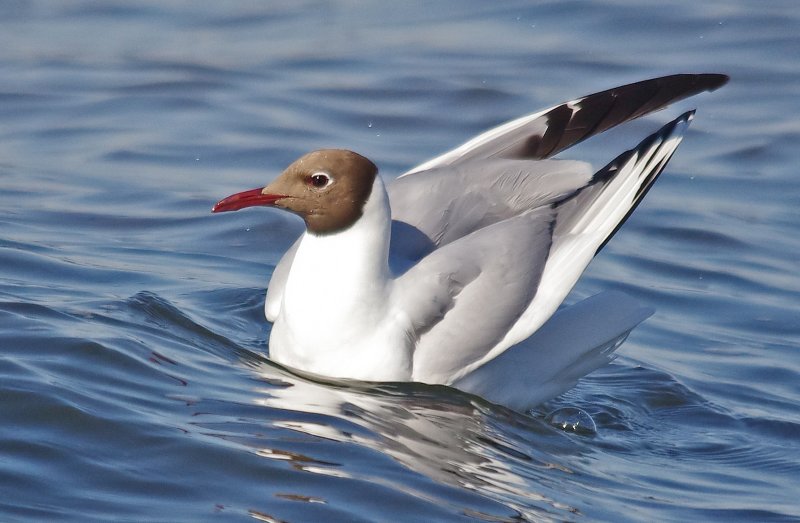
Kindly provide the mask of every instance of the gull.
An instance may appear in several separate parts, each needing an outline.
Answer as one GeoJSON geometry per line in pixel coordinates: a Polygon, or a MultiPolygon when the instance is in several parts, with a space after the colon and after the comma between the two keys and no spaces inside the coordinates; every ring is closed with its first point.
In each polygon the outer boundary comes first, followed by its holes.
{"type": "Polygon", "coordinates": [[[631,330],[654,312],[621,292],[606,291],[570,306],[560,307],[586,267],[640,203],[678,147],[695,111],[687,111],[598,169],[583,161],[552,158],[574,145],[601,132],[695,94],[720,88],[729,78],[720,74],[678,74],[633,83],[579,98],[497,126],[385,183],[373,161],[350,150],[321,149],[302,156],[265,187],[237,193],[218,202],[212,212],[232,211],[254,206],[267,206],[294,213],[305,221],[305,230],[274,269],[266,294],[265,315],[273,324],[268,345],[271,360],[302,373],[329,378],[368,381],[409,381],[448,385],[518,410],[528,409],[571,388],[581,377],[610,361],[631,330]]]}

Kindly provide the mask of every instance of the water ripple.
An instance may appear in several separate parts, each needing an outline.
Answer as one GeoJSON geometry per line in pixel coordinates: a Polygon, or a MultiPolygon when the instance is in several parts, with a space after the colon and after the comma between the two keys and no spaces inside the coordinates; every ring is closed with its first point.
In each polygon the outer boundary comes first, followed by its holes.
{"type": "MultiPolygon", "coordinates": [[[[70,1],[0,2],[0,33],[7,42],[0,57],[0,353],[0,520],[201,521],[212,519],[283,521],[686,521],[783,521],[797,519],[799,378],[798,181],[796,174],[798,11],[791,0],[755,4],[715,1],[688,9],[679,2],[591,1],[548,2],[397,4],[390,13],[382,2],[259,4],[70,1]],[[210,205],[224,195],[264,183],[308,149],[335,146],[363,151],[390,177],[501,121],[596,90],[658,74],[717,69],[734,77],[726,89],[694,99],[699,115],[659,183],[578,284],[574,297],[619,288],[658,310],[620,349],[620,359],[527,416],[445,387],[410,384],[350,384],[310,380],[271,363],[265,356],[270,327],[263,319],[263,290],[278,259],[302,229],[298,219],[266,210],[211,216],[210,205]],[[547,424],[547,413],[560,408],[586,411],[598,426],[595,434],[566,433],[547,424]]],[[[580,155],[606,162],[621,144],[634,143],[669,117],[658,113],[603,140],[586,142],[580,155]]]]}

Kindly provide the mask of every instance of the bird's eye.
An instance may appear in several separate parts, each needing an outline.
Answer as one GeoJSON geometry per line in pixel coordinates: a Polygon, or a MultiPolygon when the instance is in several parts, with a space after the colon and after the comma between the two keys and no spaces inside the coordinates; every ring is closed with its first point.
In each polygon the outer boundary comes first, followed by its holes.
{"type": "Polygon", "coordinates": [[[311,175],[308,180],[308,183],[312,186],[316,188],[323,188],[327,186],[331,183],[331,179],[329,175],[322,172],[318,172],[311,175]]]}

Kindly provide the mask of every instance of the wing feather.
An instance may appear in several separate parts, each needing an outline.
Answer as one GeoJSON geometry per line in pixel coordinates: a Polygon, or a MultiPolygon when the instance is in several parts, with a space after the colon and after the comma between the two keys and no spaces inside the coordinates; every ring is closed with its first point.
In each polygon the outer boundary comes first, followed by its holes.
{"type": "Polygon", "coordinates": [[[413,380],[434,383],[447,383],[460,370],[483,357],[487,349],[496,345],[527,308],[536,292],[552,241],[554,210],[551,204],[483,228],[438,249],[424,258],[396,281],[397,309],[409,314],[414,330],[412,334],[416,339],[413,361],[413,380]],[[447,346],[454,350],[443,350],[447,346]]]}
{"type": "Polygon", "coordinates": [[[401,175],[405,176],[445,165],[452,165],[481,158],[513,158],[542,159],[549,158],[570,147],[590,137],[623,123],[663,108],[672,103],[704,91],[714,90],[725,84],[729,78],[721,74],[678,74],[628,84],[573,100],[542,111],[521,117],[485,132],[458,147],[420,165],[401,175]]]}
{"type": "MultiPolygon", "coordinates": [[[[429,274],[443,275],[462,284],[457,292],[437,293],[446,305],[442,314],[418,321],[425,329],[419,338],[414,356],[414,380],[452,383],[483,365],[530,336],[548,320],[565,298],[597,251],[608,239],[636,206],[677,148],[693,113],[688,112],[645,139],[636,147],[622,154],[594,175],[589,183],[558,201],[481,229],[432,252],[407,273],[408,277],[399,281],[412,287],[414,279],[429,274]],[[478,271],[467,280],[462,274],[469,263],[478,263],[478,271]],[[441,351],[446,346],[459,348],[455,353],[441,351]]],[[[407,303],[418,303],[430,287],[415,290],[407,303]]]]}
{"type": "Polygon", "coordinates": [[[405,177],[396,180],[387,187],[394,221],[405,224],[396,241],[392,239],[393,255],[416,259],[448,243],[489,225],[511,218],[529,210],[562,200],[591,182],[593,171],[589,163],[566,160],[548,160],[536,162],[524,160],[491,159],[463,163],[456,166],[436,168],[426,172],[424,176],[405,177]],[[412,242],[410,228],[429,239],[427,243],[419,238],[412,242]]]}
{"type": "Polygon", "coordinates": [[[596,253],[610,239],[639,203],[677,148],[694,112],[690,111],[677,118],[646,138],[637,146],[623,153],[597,173],[594,178],[595,182],[557,206],[556,223],[551,251],[536,295],[517,323],[510,329],[503,341],[489,351],[481,363],[488,361],[509,347],[529,337],[556,311],[596,253]]]}

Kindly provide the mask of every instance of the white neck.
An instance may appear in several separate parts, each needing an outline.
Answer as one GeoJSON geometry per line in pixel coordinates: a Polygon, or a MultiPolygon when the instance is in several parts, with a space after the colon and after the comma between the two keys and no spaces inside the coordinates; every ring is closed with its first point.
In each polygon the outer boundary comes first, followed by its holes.
{"type": "MultiPolygon", "coordinates": [[[[388,262],[391,216],[388,198],[381,178],[376,175],[371,194],[364,206],[362,216],[351,226],[343,231],[322,235],[316,235],[306,232],[303,236],[288,276],[284,298],[287,314],[301,312],[334,319],[344,314],[365,313],[386,299],[390,277],[388,262]]],[[[307,316],[306,321],[315,318],[307,316]]]]}
{"type": "Polygon", "coordinates": [[[364,207],[362,216],[348,229],[332,234],[319,236],[307,233],[302,237],[288,274],[280,311],[270,335],[270,355],[274,360],[289,366],[324,375],[356,379],[404,380],[411,377],[411,353],[406,334],[407,326],[393,311],[391,297],[393,280],[388,265],[391,216],[387,194],[380,178],[376,177],[371,193],[364,207]]]}

